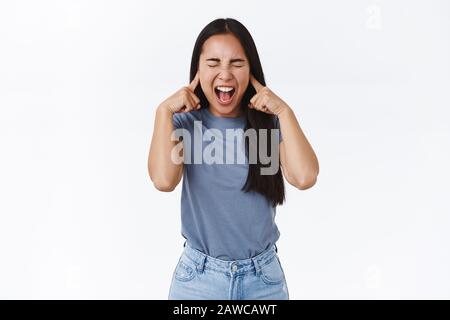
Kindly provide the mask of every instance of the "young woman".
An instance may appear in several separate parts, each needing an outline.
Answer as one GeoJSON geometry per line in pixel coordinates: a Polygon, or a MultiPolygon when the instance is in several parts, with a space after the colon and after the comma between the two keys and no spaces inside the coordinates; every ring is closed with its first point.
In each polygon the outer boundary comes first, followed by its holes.
{"type": "Polygon", "coordinates": [[[276,245],[280,233],[275,222],[276,206],[283,204],[285,197],[283,177],[292,185],[301,190],[309,188],[315,184],[319,170],[318,159],[302,131],[292,109],[265,85],[263,71],[255,44],[248,30],[238,21],[229,18],[214,20],[201,31],[194,46],[190,70],[190,84],[177,91],[157,107],[153,134],[148,161],[149,174],[156,188],[161,191],[173,191],[183,177],[181,208],[182,236],[186,239],[182,253],[174,271],[169,291],[169,299],[289,299],[288,288],[276,245]],[[172,134],[176,128],[183,131],[182,138],[174,140],[172,134]],[[272,132],[278,132],[274,149],[272,132]],[[180,155],[184,161],[175,161],[174,154],[180,155]],[[234,139],[229,139],[230,129],[234,139]],[[250,130],[257,133],[252,136],[250,130]],[[282,170],[277,170],[280,163],[282,170]]]}

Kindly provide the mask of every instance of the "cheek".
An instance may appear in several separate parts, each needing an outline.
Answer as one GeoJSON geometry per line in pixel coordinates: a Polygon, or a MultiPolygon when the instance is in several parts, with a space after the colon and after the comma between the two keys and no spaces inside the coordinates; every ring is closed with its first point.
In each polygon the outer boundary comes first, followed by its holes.
{"type": "Polygon", "coordinates": [[[245,92],[249,83],[249,73],[247,72],[243,72],[236,77],[238,81],[240,89],[241,92],[245,92]]]}
{"type": "Polygon", "coordinates": [[[202,89],[205,93],[210,92],[211,92],[212,85],[214,77],[208,72],[201,72],[200,75],[200,82],[202,89]]]}
{"type": "Polygon", "coordinates": [[[208,81],[204,78],[200,78],[200,85],[202,90],[205,95],[208,95],[210,91],[210,85],[208,81]]]}

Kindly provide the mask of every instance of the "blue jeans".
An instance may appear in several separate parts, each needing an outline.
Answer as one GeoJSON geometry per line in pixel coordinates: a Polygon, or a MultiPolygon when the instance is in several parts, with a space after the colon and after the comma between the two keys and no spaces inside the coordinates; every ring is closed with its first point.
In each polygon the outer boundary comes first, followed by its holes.
{"type": "Polygon", "coordinates": [[[172,276],[168,299],[173,300],[289,300],[289,294],[285,277],[275,245],[256,256],[248,259],[227,261],[212,257],[190,246],[185,242],[183,251],[172,276]]]}

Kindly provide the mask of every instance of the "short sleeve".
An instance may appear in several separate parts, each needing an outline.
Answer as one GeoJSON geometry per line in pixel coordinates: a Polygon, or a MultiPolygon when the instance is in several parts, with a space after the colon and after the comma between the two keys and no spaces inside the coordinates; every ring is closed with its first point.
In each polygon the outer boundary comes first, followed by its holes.
{"type": "Polygon", "coordinates": [[[173,119],[173,125],[175,129],[182,128],[183,128],[182,115],[182,113],[174,113],[173,116],[172,121],[173,119]]]}
{"type": "Polygon", "coordinates": [[[279,120],[278,116],[275,116],[275,128],[278,129],[279,129],[279,142],[281,143],[283,139],[281,132],[281,129],[279,120]]]}

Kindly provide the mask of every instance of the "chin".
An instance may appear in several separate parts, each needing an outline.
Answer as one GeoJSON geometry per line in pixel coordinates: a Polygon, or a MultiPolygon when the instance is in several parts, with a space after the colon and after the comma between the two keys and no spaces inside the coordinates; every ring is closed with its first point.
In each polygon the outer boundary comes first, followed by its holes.
{"type": "Polygon", "coordinates": [[[238,106],[232,105],[228,106],[218,105],[217,104],[211,105],[210,103],[210,108],[214,108],[214,110],[218,113],[222,115],[230,115],[236,112],[238,112],[239,108],[238,106]]]}

